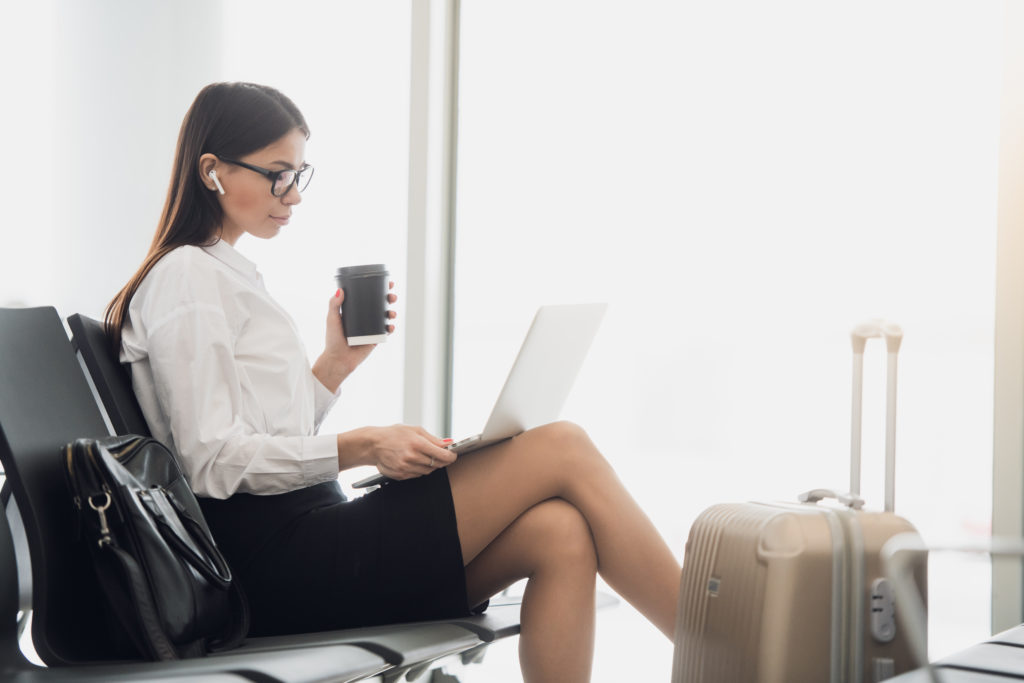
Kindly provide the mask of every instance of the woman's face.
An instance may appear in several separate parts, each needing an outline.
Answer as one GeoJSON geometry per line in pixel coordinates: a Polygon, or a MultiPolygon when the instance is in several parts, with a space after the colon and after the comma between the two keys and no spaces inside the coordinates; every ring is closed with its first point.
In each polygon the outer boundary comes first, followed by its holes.
{"type": "MultiPolygon", "coordinates": [[[[234,245],[242,234],[247,233],[259,238],[268,239],[276,236],[282,227],[288,224],[294,206],[301,202],[301,196],[296,186],[292,186],[286,194],[277,198],[271,194],[271,180],[256,171],[218,160],[213,166],[225,193],[217,196],[223,210],[222,239],[234,245]]],[[[303,166],[306,137],[300,130],[294,129],[277,141],[237,160],[272,171],[298,169],[303,166]]]]}

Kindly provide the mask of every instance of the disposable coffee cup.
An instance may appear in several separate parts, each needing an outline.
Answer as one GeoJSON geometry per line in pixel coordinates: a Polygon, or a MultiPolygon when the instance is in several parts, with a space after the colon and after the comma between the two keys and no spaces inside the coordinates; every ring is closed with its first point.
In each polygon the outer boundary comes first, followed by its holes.
{"type": "Polygon", "coordinates": [[[385,342],[387,338],[387,298],[389,278],[389,272],[384,264],[373,264],[337,268],[335,277],[338,288],[342,289],[345,295],[342,304],[342,322],[348,342],[352,346],[385,342]]]}

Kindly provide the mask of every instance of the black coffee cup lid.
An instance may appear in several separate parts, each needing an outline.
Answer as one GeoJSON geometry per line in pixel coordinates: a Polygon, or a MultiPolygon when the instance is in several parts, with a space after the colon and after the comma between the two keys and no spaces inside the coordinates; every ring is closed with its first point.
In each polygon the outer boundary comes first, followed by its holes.
{"type": "Polygon", "coordinates": [[[369,265],[362,265],[342,267],[338,268],[336,272],[336,277],[355,277],[369,275],[387,275],[388,272],[385,264],[371,264],[369,265]]]}

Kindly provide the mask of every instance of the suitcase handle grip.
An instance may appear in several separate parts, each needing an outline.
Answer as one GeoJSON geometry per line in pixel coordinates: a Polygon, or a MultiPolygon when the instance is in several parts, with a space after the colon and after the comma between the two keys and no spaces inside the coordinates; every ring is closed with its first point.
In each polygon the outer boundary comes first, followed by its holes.
{"type": "Polygon", "coordinates": [[[874,319],[855,326],[851,331],[851,340],[855,353],[863,353],[868,339],[880,337],[885,339],[887,350],[891,352],[897,352],[901,345],[903,333],[902,328],[897,324],[879,319],[874,319]]]}
{"type": "Polygon", "coordinates": [[[814,504],[826,499],[833,499],[853,510],[861,510],[866,502],[859,496],[852,493],[840,493],[830,489],[824,489],[818,488],[803,493],[798,496],[799,501],[803,503],[814,504]]]}

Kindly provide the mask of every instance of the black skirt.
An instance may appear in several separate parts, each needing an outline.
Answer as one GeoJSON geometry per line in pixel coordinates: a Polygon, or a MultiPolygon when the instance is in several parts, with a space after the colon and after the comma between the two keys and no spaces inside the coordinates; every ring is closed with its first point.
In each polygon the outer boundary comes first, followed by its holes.
{"type": "Polygon", "coordinates": [[[279,495],[265,496],[238,493],[225,500],[199,498],[210,529],[250,601],[252,636],[296,633],[465,616],[481,610],[468,606],[464,568],[447,471],[439,469],[427,476],[395,482],[348,502],[335,481],[279,495]]]}

